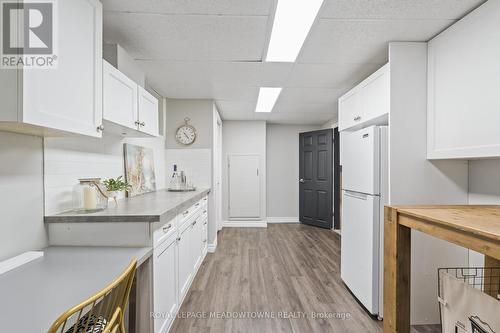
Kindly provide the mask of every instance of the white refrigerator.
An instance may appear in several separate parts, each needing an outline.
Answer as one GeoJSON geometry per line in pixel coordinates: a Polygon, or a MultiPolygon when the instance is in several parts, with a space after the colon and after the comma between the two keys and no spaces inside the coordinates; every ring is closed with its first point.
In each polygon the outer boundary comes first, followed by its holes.
{"type": "Polygon", "coordinates": [[[384,206],[387,202],[388,172],[388,126],[372,126],[361,130],[344,134],[341,143],[342,184],[343,194],[342,208],[341,251],[341,278],[354,295],[372,315],[383,318],[383,224],[384,206]]]}

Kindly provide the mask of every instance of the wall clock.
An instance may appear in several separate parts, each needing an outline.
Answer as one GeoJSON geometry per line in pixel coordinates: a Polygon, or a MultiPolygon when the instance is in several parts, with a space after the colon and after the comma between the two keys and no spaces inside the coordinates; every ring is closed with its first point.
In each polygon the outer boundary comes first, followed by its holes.
{"type": "Polygon", "coordinates": [[[184,119],[185,123],[178,128],[176,132],[176,141],[181,144],[184,145],[191,145],[195,141],[197,136],[196,129],[192,126],[187,123],[190,121],[190,118],[186,118],[184,119]]]}

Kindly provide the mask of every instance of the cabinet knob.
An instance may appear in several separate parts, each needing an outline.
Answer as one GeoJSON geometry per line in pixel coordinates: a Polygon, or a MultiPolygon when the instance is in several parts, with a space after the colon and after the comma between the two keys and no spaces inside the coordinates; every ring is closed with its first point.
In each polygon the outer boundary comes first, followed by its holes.
{"type": "Polygon", "coordinates": [[[138,121],[133,122],[136,124],[134,125],[140,126],[140,122],[138,121]]]}
{"type": "Polygon", "coordinates": [[[104,127],[105,126],[101,125],[97,127],[97,131],[100,132],[104,131],[104,127]]]}
{"type": "Polygon", "coordinates": [[[207,210],[205,210],[204,209],[203,214],[207,213],[207,210]]]}
{"type": "Polygon", "coordinates": [[[181,239],[181,237],[179,237],[175,240],[180,241],[181,239]]]}
{"type": "Polygon", "coordinates": [[[207,222],[206,222],[202,225],[207,225],[207,222]]]}

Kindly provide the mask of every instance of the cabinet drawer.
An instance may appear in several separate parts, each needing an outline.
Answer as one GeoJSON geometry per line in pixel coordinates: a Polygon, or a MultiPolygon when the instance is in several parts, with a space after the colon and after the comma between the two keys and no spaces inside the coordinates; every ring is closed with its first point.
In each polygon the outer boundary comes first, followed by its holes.
{"type": "Polygon", "coordinates": [[[172,235],[176,233],[177,228],[175,219],[173,219],[158,229],[153,232],[153,247],[155,248],[167,239],[172,235]]]}
{"type": "Polygon", "coordinates": [[[206,210],[206,206],[204,203],[204,199],[202,199],[184,211],[180,214],[179,221],[180,221],[179,226],[183,225],[186,221],[190,219],[198,213],[198,212],[206,210]]]}

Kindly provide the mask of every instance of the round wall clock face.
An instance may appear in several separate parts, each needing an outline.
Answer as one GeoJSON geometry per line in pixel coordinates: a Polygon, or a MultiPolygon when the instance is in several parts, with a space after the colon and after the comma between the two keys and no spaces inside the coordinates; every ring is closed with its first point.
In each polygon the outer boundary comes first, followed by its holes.
{"type": "Polygon", "coordinates": [[[186,124],[181,126],[177,129],[176,136],[176,140],[181,144],[185,145],[189,145],[193,143],[195,141],[196,137],[196,131],[194,127],[186,124]]]}

